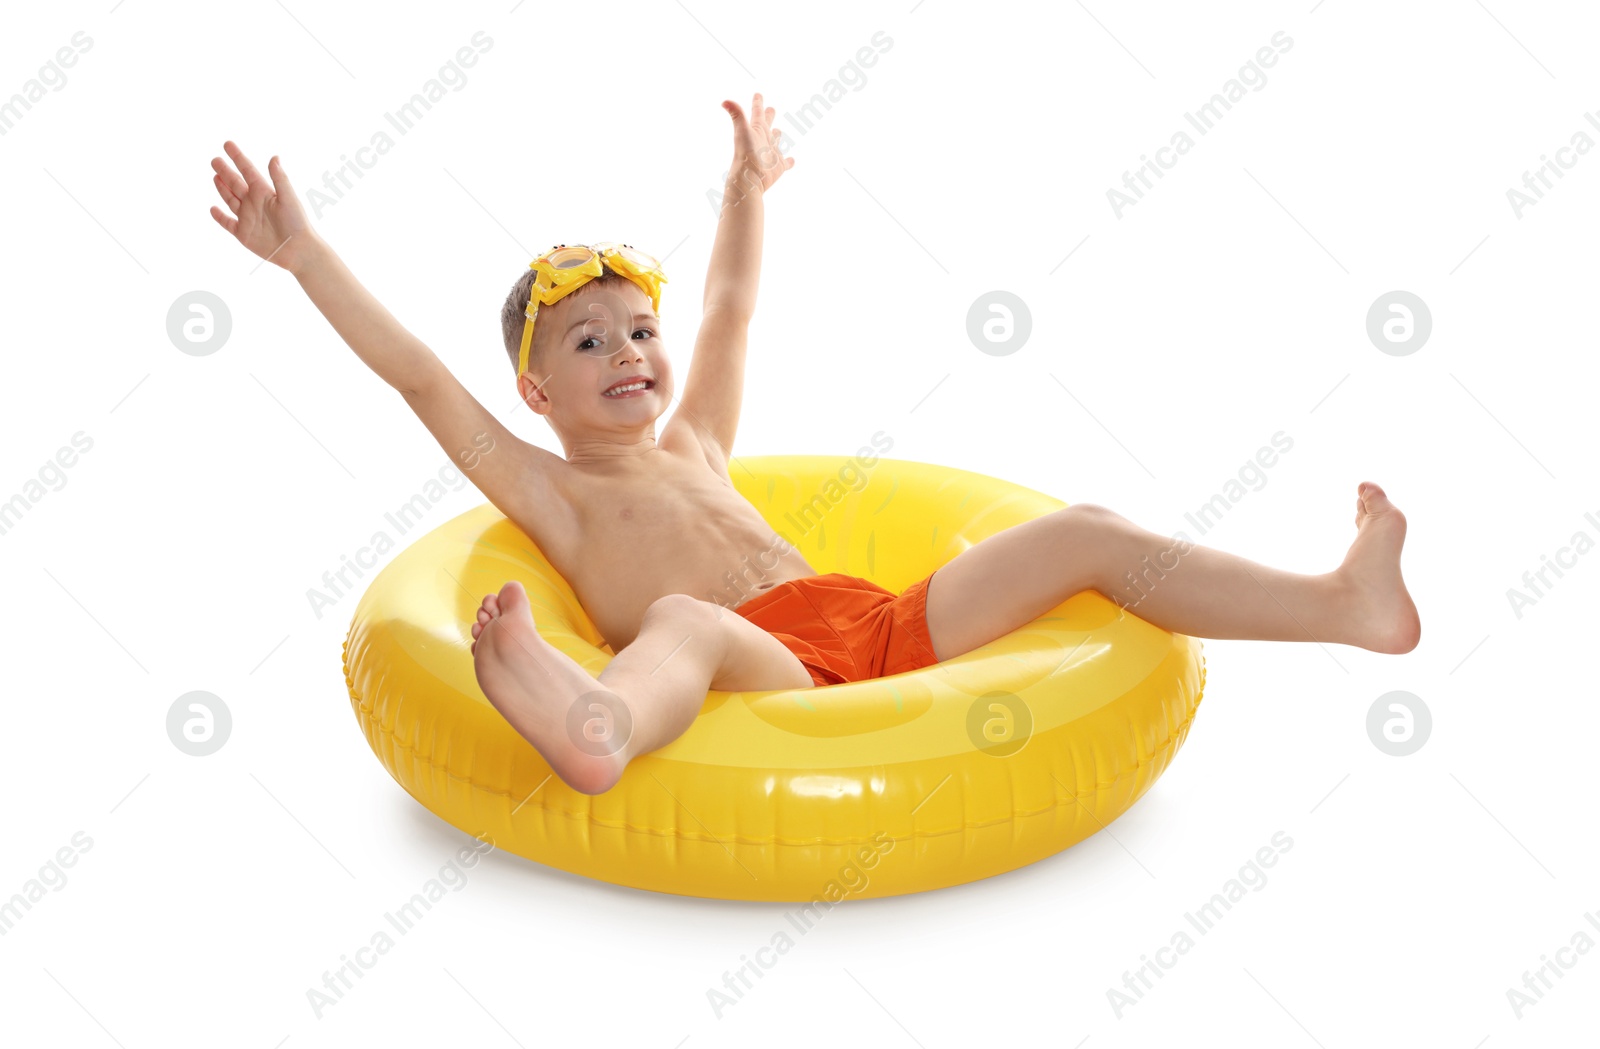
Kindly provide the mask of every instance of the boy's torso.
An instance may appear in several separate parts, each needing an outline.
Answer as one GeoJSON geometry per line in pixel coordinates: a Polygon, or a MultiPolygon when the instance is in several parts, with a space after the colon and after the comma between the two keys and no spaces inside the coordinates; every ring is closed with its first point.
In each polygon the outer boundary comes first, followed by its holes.
{"type": "Polygon", "coordinates": [[[633,641],[648,605],[666,594],[682,593],[732,609],[781,582],[818,574],[799,552],[778,536],[724,474],[717,473],[693,439],[673,441],[664,434],[653,451],[612,465],[576,467],[557,456],[546,458],[556,505],[530,508],[530,520],[512,520],[537,543],[574,593],[614,653],[633,641]]]}

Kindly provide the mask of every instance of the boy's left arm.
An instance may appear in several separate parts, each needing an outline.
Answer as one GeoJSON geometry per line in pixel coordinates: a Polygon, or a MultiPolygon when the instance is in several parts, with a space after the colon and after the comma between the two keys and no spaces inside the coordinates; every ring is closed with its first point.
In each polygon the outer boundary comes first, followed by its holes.
{"type": "Polygon", "coordinates": [[[762,95],[756,93],[748,122],[736,102],[723,102],[734,122],[735,144],[706,281],[703,315],[679,407],[721,469],[727,469],[741,408],[748,327],[754,311],[760,270],[764,216],[764,193],[795,160],[782,156],[778,145],[780,134],[771,124],[774,109],[762,107],[762,95]]]}

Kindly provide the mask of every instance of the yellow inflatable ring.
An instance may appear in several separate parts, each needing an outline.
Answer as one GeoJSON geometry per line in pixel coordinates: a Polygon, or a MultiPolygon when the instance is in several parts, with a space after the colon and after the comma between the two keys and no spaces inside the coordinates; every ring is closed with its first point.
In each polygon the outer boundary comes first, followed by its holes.
{"type": "MultiPolygon", "coordinates": [[[[1084,591],[1006,637],[943,663],[886,678],[801,690],[709,694],[695,724],[669,745],[634,760],[613,790],[592,797],[569,788],[484,698],[473,671],[470,627],[482,597],[515,578],[527,588],[541,635],[597,676],[613,655],[567,585],[523,532],[487,503],[418,539],[375,577],[357,606],[342,656],[354,714],[376,755],[405,790],[439,817],[484,841],[549,866],[613,883],[680,895],[773,901],[825,901],[898,895],[974,881],[1046,858],[1096,832],[1124,812],[1153,785],[1184,741],[1202,695],[1205,667],[1199,640],[1153,627],[1094,591],[1084,591]]],[[[847,571],[898,592],[982,539],[1066,505],[1042,493],[969,471],[907,461],[810,456],[743,457],[732,475],[738,489],[819,573],[847,571]],[[802,505],[814,515],[804,535],[795,530],[802,505]]]]}

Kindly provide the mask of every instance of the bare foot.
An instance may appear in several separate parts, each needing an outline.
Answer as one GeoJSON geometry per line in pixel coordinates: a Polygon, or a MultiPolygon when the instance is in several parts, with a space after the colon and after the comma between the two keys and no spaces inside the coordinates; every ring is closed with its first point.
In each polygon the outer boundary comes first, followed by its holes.
{"type": "Polygon", "coordinates": [[[1358,488],[1356,524],[1359,531],[1337,572],[1350,587],[1350,643],[1373,651],[1390,654],[1403,654],[1415,648],[1420,638],[1420,618],[1400,573],[1400,555],[1406,531],[1406,519],[1377,484],[1362,481],[1358,488]]]}
{"type": "Polygon", "coordinates": [[[478,682],[493,706],[535,747],[562,780],[580,792],[592,795],[608,791],[620,778],[628,759],[623,750],[630,721],[623,700],[605,689],[577,663],[543,639],[536,630],[526,592],[520,583],[512,580],[498,594],[485,597],[472,628],[475,671],[478,682]],[[615,737],[620,724],[623,738],[615,737]]]}

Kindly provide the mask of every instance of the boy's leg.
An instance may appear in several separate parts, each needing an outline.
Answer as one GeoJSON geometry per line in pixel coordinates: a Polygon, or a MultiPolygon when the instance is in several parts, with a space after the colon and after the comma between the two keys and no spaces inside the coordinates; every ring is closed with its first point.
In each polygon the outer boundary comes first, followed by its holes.
{"type": "Polygon", "coordinates": [[[1337,570],[1314,576],[1281,571],[1234,555],[1150,532],[1103,507],[1081,503],[1009,529],[968,549],[936,572],[928,590],[928,626],[938,658],[949,659],[1025,625],[1077,592],[1093,588],[1150,623],[1178,633],[1207,638],[1338,642],[1390,653],[1410,652],[1420,637],[1419,617],[1400,576],[1399,557],[1405,531],[1405,519],[1375,484],[1364,483],[1358,488],[1357,537],[1337,570]]]}
{"type": "Polygon", "coordinates": [[[659,748],[683,733],[694,721],[710,688],[728,691],[813,687],[814,681],[796,656],[766,631],[728,609],[681,594],[664,597],[649,606],[635,640],[618,653],[596,678],[537,634],[523,586],[513,581],[484,601],[473,629],[475,672],[485,694],[511,725],[535,746],[563,781],[585,794],[601,794],[614,786],[631,758],[659,748]]]}

